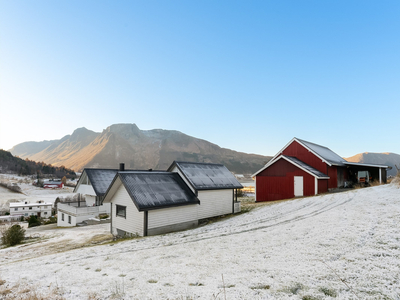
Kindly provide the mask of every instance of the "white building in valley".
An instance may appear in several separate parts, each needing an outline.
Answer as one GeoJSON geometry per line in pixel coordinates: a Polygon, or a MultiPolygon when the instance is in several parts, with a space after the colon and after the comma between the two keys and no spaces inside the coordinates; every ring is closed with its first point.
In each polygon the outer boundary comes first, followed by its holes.
{"type": "Polygon", "coordinates": [[[47,218],[51,217],[52,205],[52,203],[47,203],[41,200],[35,203],[31,203],[27,201],[21,202],[10,203],[10,215],[13,216],[19,216],[28,217],[32,215],[35,215],[42,218],[47,218]]]}

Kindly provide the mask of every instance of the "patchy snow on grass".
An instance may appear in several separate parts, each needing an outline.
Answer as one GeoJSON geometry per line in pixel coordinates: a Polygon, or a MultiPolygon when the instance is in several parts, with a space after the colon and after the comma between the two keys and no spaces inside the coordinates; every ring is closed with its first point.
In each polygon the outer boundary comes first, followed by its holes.
{"type": "Polygon", "coordinates": [[[27,234],[38,234],[38,239],[26,244],[0,250],[0,294],[6,299],[22,298],[21,284],[45,295],[56,288],[56,296],[66,299],[333,299],[400,299],[400,190],[395,184],[280,202],[255,208],[249,212],[191,230],[87,247],[109,240],[109,224],[63,229],[27,230],[27,234]]]}
{"type": "Polygon", "coordinates": [[[28,200],[29,202],[34,203],[40,200],[43,200],[48,203],[54,203],[57,197],[65,197],[73,194],[74,188],[70,187],[64,187],[60,189],[46,189],[38,187],[32,185],[33,180],[32,180],[27,177],[23,177],[15,175],[1,174],[0,177],[0,181],[8,183],[12,183],[17,184],[21,189],[22,193],[18,193],[10,191],[6,188],[0,186],[0,209],[4,209],[8,208],[8,202],[16,202],[28,200]]]}

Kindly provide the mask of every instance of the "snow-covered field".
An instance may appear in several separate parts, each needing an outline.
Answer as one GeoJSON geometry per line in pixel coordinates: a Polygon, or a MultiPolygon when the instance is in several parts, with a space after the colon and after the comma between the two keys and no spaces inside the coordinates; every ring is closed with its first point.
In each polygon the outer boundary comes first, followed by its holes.
{"type": "Polygon", "coordinates": [[[39,200],[44,200],[45,202],[49,202],[54,203],[57,197],[65,197],[73,194],[73,188],[69,187],[65,187],[61,189],[45,189],[37,187],[32,184],[33,180],[28,179],[27,177],[23,177],[15,175],[0,174],[0,181],[8,183],[17,183],[21,189],[22,193],[13,192],[4,187],[0,186],[0,209],[6,206],[10,202],[15,202],[27,200],[33,203],[39,200]]]}
{"type": "Polygon", "coordinates": [[[191,230],[164,235],[88,247],[82,247],[108,238],[109,224],[68,229],[26,230],[28,234],[43,237],[32,243],[0,250],[0,298],[10,299],[27,297],[32,294],[41,295],[46,299],[172,299],[334,299],[400,299],[400,189],[394,184],[280,202],[259,207],[247,213],[191,230]]]}

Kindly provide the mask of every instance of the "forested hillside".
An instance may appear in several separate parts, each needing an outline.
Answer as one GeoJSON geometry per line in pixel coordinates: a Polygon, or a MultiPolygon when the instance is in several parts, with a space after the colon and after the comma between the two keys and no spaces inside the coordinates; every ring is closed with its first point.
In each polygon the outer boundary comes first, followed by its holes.
{"type": "Polygon", "coordinates": [[[0,173],[16,173],[20,175],[37,175],[38,173],[41,175],[52,175],[55,177],[62,178],[64,175],[68,178],[73,178],[77,176],[74,171],[63,166],[57,167],[47,164],[43,162],[37,162],[27,159],[22,159],[18,157],[14,157],[10,152],[0,149],[0,173]]]}

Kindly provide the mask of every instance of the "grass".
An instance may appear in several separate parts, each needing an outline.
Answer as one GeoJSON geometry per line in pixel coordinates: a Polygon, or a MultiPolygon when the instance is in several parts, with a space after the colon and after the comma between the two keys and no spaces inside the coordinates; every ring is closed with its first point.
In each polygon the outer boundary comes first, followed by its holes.
{"type": "Polygon", "coordinates": [[[323,294],[324,292],[324,295],[332,297],[337,297],[337,294],[335,290],[323,287],[322,287],[318,290],[321,291],[323,294]]]}

